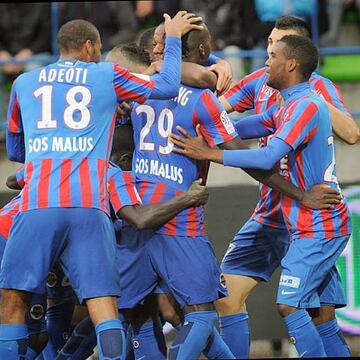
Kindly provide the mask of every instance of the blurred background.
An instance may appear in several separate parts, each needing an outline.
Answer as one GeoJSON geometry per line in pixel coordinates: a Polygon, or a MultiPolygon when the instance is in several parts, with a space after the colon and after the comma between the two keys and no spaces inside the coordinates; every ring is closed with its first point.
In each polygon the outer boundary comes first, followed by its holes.
{"type": "MultiPolygon", "coordinates": [[[[12,82],[20,73],[57,60],[56,34],[61,25],[70,20],[80,18],[88,20],[95,24],[101,33],[104,54],[115,45],[135,41],[145,29],[160,24],[164,11],[172,16],[180,9],[188,10],[202,16],[213,36],[213,52],[220,57],[228,60],[232,66],[235,83],[245,75],[263,66],[266,59],[266,40],[278,16],[290,14],[304,18],[311,27],[314,41],[320,50],[321,58],[318,69],[319,73],[335,82],[344,96],[345,103],[359,125],[360,123],[360,0],[179,0],[163,1],[154,1],[15,3],[0,3],[0,206],[4,205],[15,194],[7,189],[5,183],[6,177],[16,170],[18,164],[9,162],[6,157],[5,144],[5,122],[9,92],[12,82]]],[[[351,241],[338,262],[349,306],[338,311],[338,317],[354,356],[360,356],[360,143],[349,146],[337,138],[335,147],[338,178],[351,207],[353,219],[353,233],[351,241]]],[[[210,200],[206,207],[208,232],[220,261],[232,237],[252,213],[258,199],[257,183],[240,170],[228,168],[213,164],[209,173],[210,200]]],[[[275,300],[279,272],[275,272],[270,284],[261,284],[251,296],[248,303],[252,336],[251,357],[297,357],[295,350],[288,340],[285,328],[276,311],[275,300]]],[[[235,114],[231,116],[235,122],[244,115],[235,114]]]]}

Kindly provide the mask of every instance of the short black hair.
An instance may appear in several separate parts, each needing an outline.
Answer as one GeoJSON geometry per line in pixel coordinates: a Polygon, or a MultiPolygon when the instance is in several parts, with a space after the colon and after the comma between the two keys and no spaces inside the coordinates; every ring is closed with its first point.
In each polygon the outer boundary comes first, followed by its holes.
{"type": "Polygon", "coordinates": [[[282,16],[278,17],[276,21],[274,26],[276,29],[283,30],[290,30],[290,29],[295,31],[300,35],[305,37],[310,38],[312,37],[311,32],[311,30],[307,22],[302,19],[298,17],[287,15],[286,16],[282,16]]]}
{"type": "Polygon", "coordinates": [[[192,49],[199,46],[199,44],[203,43],[210,35],[209,31],[206,25],[201,21],[194,24],[198,25],[203,26],[203,30],[192,30],[190,31],[181,38],[182,48],[182,57],[186,59],[187,58],[189,57],[192,49]]]}
{"type": "Polygon", "coordinates": [[[153,40],[154,34],[156,27],[152,27],[144,31],[141,35],[139,39],[139,46],[142,51],[147,50],[151,50],[153,45],[153,40]]]}
{"type": "Polygon", "coordinates": [[[106,57],[108,61],[117,62],[113,60],[117,58],[116,54],[120,54],[122,56],[130,62],[137,65],[146,66],[146,67],[150,65],[150,61],[147,53],[141,50],[139,46],[135,43],[130,43],[126,44],[122,44],[118,45],[111,49],[106,57]]]}
{"type": "Polygon", "coordinates": [[[58,32],[57,37],[58,44],[60,51],[80,51],[87,40],[90,40],[93,45],[100,37],[98,29],[91,23],[85,20],[78,19],[76,20],[72,20],[62,25],[58,32]]]}
{"type": "Polygon", "coordinates": [[[317,49],[315,45],[312,40],[306,37],[297,35],[286,35],[279,40],[287,45],[285,52],[285,56],[289,59],[295,59],[299,64],[299,68],[303,78],[307,81],[310,77],[312,73],[317,67],[319,58],[317,49]]]}
{"type": "Polygon", "coordinates": [[[135,146],[133,136],[133,127],[131,123],[126,123],[128,124],[122,124],[115,127],[112,148],[112,154],[122,154],[128,152],[133,152],[135,148],[135,146]]]}

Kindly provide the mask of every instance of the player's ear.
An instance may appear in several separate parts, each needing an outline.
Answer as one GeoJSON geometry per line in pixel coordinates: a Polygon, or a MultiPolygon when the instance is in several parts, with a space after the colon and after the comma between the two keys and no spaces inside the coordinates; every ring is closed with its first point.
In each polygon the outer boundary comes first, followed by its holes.
{"type": "Polygon", "coordinates": [[[291,72],[295,71],[295,68],[296,70],[298,64],[296,60],[294,59],[291,59],[287,60],[287,66],[286,64],[287,70],[286,68],[287,72],[291,72]]]}
{"type": "Polygon", "coordinates": [[[202,57],[204,57],[206,54],[206,50],[203,44],[200,44],[199,47],[199,51],[202,57]]]}
{"type": "Polygon", "coordinates": [[[85,49],[87,54],[88,54],[91,58],[94,52],[94,46],[90,40],[86,40],[85,45],[84,43],[84,47],[85,49]]]}

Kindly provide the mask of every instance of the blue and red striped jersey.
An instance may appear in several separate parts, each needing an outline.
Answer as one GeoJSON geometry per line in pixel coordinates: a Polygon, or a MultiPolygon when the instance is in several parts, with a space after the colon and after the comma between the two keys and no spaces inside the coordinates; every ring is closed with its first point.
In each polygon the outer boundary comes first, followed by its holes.
{"type": "MultiPolygon", "coordinates": [[[[178,96],[173,99],[165,101],[157,101],[149,100],[145,104],[135,106],[132,111],[131,117],[134,130],[135,149],[132,167],[138,192],[144,204],[152,204],[166,201],[188,190],[193,181],[201,177],[206,181],[209,166],[208,162],[199,162],[182,155],[172,152],[173,144],[169,142],[168,137],[170,133],[179,134],[175,126],[180,125],[192,135],[196,135],[196,125],[200,124],[201,132],[210,146],[214,146],[231,140],[238,136],[227,114],[214,94],[210,91],[191,87],[182,84],[178,96]]],[[[184,210],[156,232],[169,235],[196,236],[205,234],[204,223],[204,207],[193,207],[184,210]]]]}
{"type": "Polygon", "coordinates": [[[19,207],[21,194],[20,194],[16,196],[0,210],[0,235],[6,239],[8,239],[10,230],[13,223],[13,221],[15,217],[19,211],[19,207]]]}
{"type": "MultiPolygon", "coordinates": [[[[125,69],[111,63],[87,63],[70,59],[65,59],[21,75],[15,81],[12,88],[8,112],[7,129],[10,133],[23,133],[25,146],[25,183],[19,211],[52,207],[80,207],[97,208],[109,213],[109,200],[106,188],[106,173],[111,148],[118,101],[131,100],[142,103],[154,94],[158,95],[162,79],[148,81],[132,75],[125,69]]],[[[176,83],[172,86],[177,89],[176,83]]],[[[165,95],[166,90],[161,95],[165,95]]]]}
{"type": "MultiPolygon", "coordinates": [[[[340,189],[337,180],[333,138],[329,111],[325,102],[318,96],[312,93],[309,83],[302,83],[281,92],[285,102],[284,107],[276,114],[273,127],[275,131],[274,136],[284,140],[293,150],[288,155],[286,163],[287,177],[302,190],[308,190],[316,184],[325,183],[336,189],[340,189]]],[[[332,210],[313,210],[303,206],[298,202],[286,196],[283,196],[281,206],[292,239],[308,237],[313,238],[333,238],[351,234],[351,217],[345,199],[332,210]]]]}
{"type": "MultiPolygon", "coordinates": [[[[241,112],[253,109],[259,114],[265,111],[276,102],[276,99],[279,92],[267,85],[267,77],[264,67],[244,77],[240,82],[236,84],[225,94],[225,98],[236,111],[241,112]]],[[[280,205],[281,201],[281,194],[269,187],[260,183],[259,186],[260,194],[260,198],[252,216],[253,219],[268,226],[285,229],[286,227],[280,205]]],[[[344,103],[343,97],[334,83],[313,71],[309,81],[311,89],[321,96],[327,101],[343,112],[351,116],[344,103]]],[[[286,166],[288,160],[285,156],[276,166],[280,173],[286,176],[287,171],[286,166]]],[[[272,135],[259,139],[259,146],[262,147],[266,146],[272,135]]]]}
{"type": "Polygon", "coordinates": [[[108,171],[108,188],[110,199],[110,203],[115,213],[115,214],[122,208],[126,206],[130,206],[139,205],[142,203],[139,195],[135,186],[135,179],[130,171],[122,171],[117,165],[110,164],[108,171]]]}

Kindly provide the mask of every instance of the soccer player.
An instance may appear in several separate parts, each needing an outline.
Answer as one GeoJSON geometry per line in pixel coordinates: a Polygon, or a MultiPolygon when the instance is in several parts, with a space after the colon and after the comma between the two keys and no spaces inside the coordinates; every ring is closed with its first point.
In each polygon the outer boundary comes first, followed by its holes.
{"type": "MultiPolygon", "coordinates": [[[[217,302],[217,308],[220,314],[220,321],[221,333],[225,340],[236,357],[243,358],[248,357],[250,348],[250,334],[248,322],[248,314],[246,310],[246,300],[256,286],[262,281],[267,282],[285,255],[289,244],[289,235],[281,212],[279,191],[260,183],[260,199],[252,216],[242,227],[231,242],[222,262],[221,268],[225,276],[229,292],[229,296],[217,302]]],[[[262,68],[250,74],[229,90],[220,100],[225,109],[229,112],[236,111],[241,112],[252,109],[258,114],[263,112],[276,103],[278,91],[268,86],[266,69],[262,68]]],[[[340,138],[350,144],[354,143],[360,138],[359,129],[346,107],[341,94],[335,84],[315,72],[311,76],[309,81],[312,89],[323,96],[326,101],[330,111],[333,130],[340,138]]],[[[282,36],[294,34],[310,37],[310,31],[306,23],[301,19],[290,16],[285,16],[278,19],[268,39],[268,53],[282,36]]],[[[332,333],[336,333],[336,328],[332,327],[332,322],[334,318],[334,305],[329,305],[325,294],[323,294],[320,316],[315,319],[315,323],[328,323],[332,333]]],[[[280,173],[285,173],[287,158],[285,157],[277,166],[280,173]]],[[[260,139],[260,147],[267,145],[268,138],[264,137],[260,139]]],[[[336,352],[332,355],[342,355],[336,352]]],[[[338,302],[342,302],[341,297],[338,302]]]]}
{"type": "Polygon", "coordinates": [[[0,336],[0,358],[12,359],[21,357],[34,358],[27,346],[28,333],[24,322],[29,292],[42,293],[46,277],[54,261],[60,259],[80,301],[85,301],[97,333],[100,358],[114,359],[123,356],[122,344],[124,336],[116,305],[116,298],[119,294],[118,274],[115,262],[115,240],[112,225],[108,216],[108,197],[106,189],[106,172],[112,137],[115,111],[119,100],[134,100],[142,103],[148,98],[168,98],[176,95],[179,86],[181,53],[179,38],[189,30],[202,28],[192,23],[197,20],[183,10],[172,19],[164,14],[167,35],[165,64],[159,77],[154,81],[145,81],[110,63],[97,64],[101,53],[101,40],[98,31],[92,24],[82,20],[70,21],[61,27],[58,34],[60,57],[58,62],[19,76],[14,83],[9,104],[7,127],[7,148],[9,159],[25,163],[25,186],[21,197],[20,212],[13,224],[1,267],[0,282],[2,293],[0,336]],[[23,253],[32,255],[24,258],[23,253]]]}
{"type": "MultiPolygon", "coordinates": [[[[201,246],[202,241],[195,241],[203,238],[202,209],[195,209],[192,213],[189,211],[181,213],[164,227],[158,230],[149,240],[147,234],[134,234],[131,230],[123,229],[123,241],[126,248],[126,239],[137,240],[139,249],[151,259],[141,256],[142,262],[137,258],[130,261],[131,255],[136,253],[130,245],[127,258],[132,272],[123,272],[123,295],[120,301],[121,308],[133,308],[155,288],[159,277],[165,281],[185,312],[185,325],[178,334],[178,338],[186,338],[181,344],[175,340],[171,352],[172,356],[196,358],[203,349],[213,328],[212,324],[216,317],[212,303],[208,301],[203,304],[190,302],[210,297],[210,289],[205,292],[206,286],[213,289],[215,284],[211,285],[207,272],[214,273],[208,266],[215,261],[211,254],[204,265],[209,250],[205,248],[189,255],[190,248],[201,246]],[[194,269],[189,273],[189,260],[198,275],[195,280],[191,275],[194,269]],[[176,253],[183,253],[187,260],[172,256],[176,253]],[[208,309],[209,311],[194,311],[194,309],[208,309]],[[180,268],[182,276],[176,275],[180,268]],[[182,250],[174,250],[179,246],[182,250]],[[144,272],[145,267],[150,269],[144,272]]],[[[213,94],[208,90],[200,90],[183,85],[177,98],[171,101],[148,102],[142,106],[137,106],[133,109],[132,116],[134,125],[136,149],[133,165],[141,198],[146,204],[162,201],[185,189],[192,177],[199,173],[206,177],[208,164],[198,164],[174,154],[167,137],[176,123],[183,123],[194,132],[194,123],[201,122],[207,140],[213,145],[217,144],[238,147],[239,141],[230,121],[213,94]]],[[[208,61],[210,36],[207,30],[192,32],[183,40],[184,60],[204,64],[208,61]]],[[[145,346],[151,332],[151,324],[147,322],[136,327],[134,345],[137,357],[146,356],[145,346]]],[[[213,301],[218,296],[212,291],[213,301]]],[[[152,348],[156,351],[156,342],[152,348]]],[[[291,185],[285,181],[286,185],[291,185]]]]}
{"type": "MultiPolygon", "coordinates": [[[[339,189],[336,176],[332,129],[329,109],[323,100],[312,92],[308,80],[318,64],[318,54],[315,46],[309,38],[296,35],[286,35],[273,46],[266,64],[267,84],[280,91],[285,103],[283,107],[271,117],[255,116],[244,124],[252,135],[261,136],[273,135],[267,146],[258,149],[231,151],[210,149],[198,131],[199,138],[193,138],[182,129],[185,139],[175,135],[171,137],[172,141],[183,149],[173,150],[199,160],[210,160],[230,166],[265,169],[271,168],[287,154],[288,158],[286,166],[287,176],[304,191],[317,183],[324,181],[334,189],[339,189]]],[[[316,327],[306,309],[319,307],[322,299],[322,295],[326,293],[328,304],[337,304],[341,283],[334,264],[346,245],[351,233],[351,217],[344,199],[331,210],[314,210],[307,209],[288,197],[282,196],[281,205],[291,240],[287,253],[281,262],[282,271],[277,299],[279,313],[283,317],[291,339],[295,345],[301,357],[327,357],[327,351],[333,353],[335,345],[343,356],[350,356],[349,350],[344,340],[334,317],[332,326],[327,328],[325,335],[323,324],[316,327]]],[[[345,305],[344,298],[341,305],[345,305]]]]}

